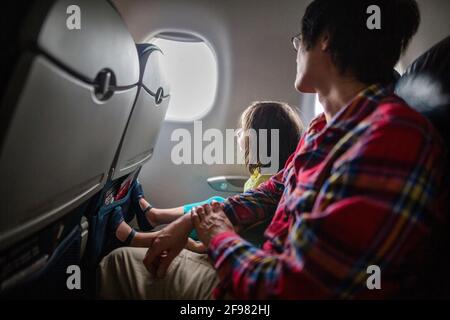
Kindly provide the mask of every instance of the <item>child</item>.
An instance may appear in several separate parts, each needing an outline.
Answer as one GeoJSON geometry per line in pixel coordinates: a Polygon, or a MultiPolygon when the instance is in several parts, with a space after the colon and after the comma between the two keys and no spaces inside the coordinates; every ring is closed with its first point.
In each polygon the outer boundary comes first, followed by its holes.
{"type": "MultiPolygon", "coordinates": [[[[267,133],[270,137],[270,129],[279,129],[279,158],[278,164],[283,167],[288,158],[294,151],[300,138],[302,127],[300,119],[294,110],[288,105],[284,103],[268,101],[270,102],[254,102],[242,113],[240,120],[240,128],[237,132],[238,143],[241,150],[244,154],[244,163],[250,174],[250,177],[245,184],[244,191],[255,188],[269,179],[271,175],[261,173],[261,168],[266,167],[259,162],[259,158],[254,162],[251,156],[250,149],[249,136],[245,134],[249,129],[253,129],[257,132],[261,129],[267,129],[267,133]]],[[[193,208],[213,201],[222,202],[226,199],[216,196],[210,198],[204,201],[173,208],[162,209],[151,206],[144,197],[141,185],[138,183],[131,196],[139,227],[143,231],[150,231],[156,226],[169,223],[189,212],[193,208]]],[[[116,237],[126,245],[137,246],[146,246],[147,241],[144,233],[136,232],[118,215],[115,220],[114,228],[116,237]]],[[[202,244],[189,239],[187,248],[193,251],[201,252],[205,251],[202,244]]],[[[266,150],[271,150],[270,139],[267,139],[267,146],[266,150]]],[[[256,134],[256,141],[255,145],[259,145],[259,134],[256,134]]],[[[196,239],[195,229],[191,234],[191,238],[196,239]]]]}

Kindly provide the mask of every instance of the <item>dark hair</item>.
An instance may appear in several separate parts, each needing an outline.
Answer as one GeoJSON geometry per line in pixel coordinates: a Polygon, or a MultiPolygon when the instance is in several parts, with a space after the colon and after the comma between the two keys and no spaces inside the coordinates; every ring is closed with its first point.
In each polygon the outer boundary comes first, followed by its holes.
{"type": "Polygon", "coordinates": [[[408,45],[411,38],[416,33],[420,23],[420,14],[416,0],[347,0],[343,1],[331,0],[314,0],[307,8],[302,20],[301,31],[302,44],[306,50],[312,48],[323,33],[327,32],[330,38],[328,51],[331,55],[333,62],[342,73],[349,73],[365,84],[380,83],[387,83],[393,81],[393,68],[408,45]],[[368,29],[366,20],[371,16],[367,12],[367,8],[372,5],[376,5],[380,8],[381,24],[381,29],[368,29]]]}
{"type": "MultiPolygon", "coordinates": [[[[261,129],[268,129],[267,146],[268,153],[271,153],[271,140],[270,129],[279,129],[279,165],[283,166],[289,157],[295,150],[300,139],[303,126],[299,117],[292,107],[285,103],[272,101],[266,101],[264,102],[253,102],[242,114],[240,120],[240,124],[244,132],[250,129],[254,129],[257,133],[261,129]]],[[[256,143],[257,149],[257,157],[256,164],[250,163],[249,136],[245,137],[244,158],[245,164],[251,174],[262,167],[267,167],[271,164],[261,164],[259,157],[259,134],[256,135],[257,139],[256,143]]]]}

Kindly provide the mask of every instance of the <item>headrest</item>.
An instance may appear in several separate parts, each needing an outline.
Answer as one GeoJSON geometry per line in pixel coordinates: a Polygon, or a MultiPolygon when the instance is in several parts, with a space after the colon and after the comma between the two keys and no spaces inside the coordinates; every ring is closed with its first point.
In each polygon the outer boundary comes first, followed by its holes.
{"type": "Polygon", "coordinates": [[[139,58],[140,64],[140,80],[142,80],[143,75],[145,71],[145,67],[147,63],[148,57],[154,50],[158,51],[162,53],[161,49],[155,45],[153,44],[146,43],[142,44],[136,44],[136,46],[139,58]]]}
{"type": "Polygon", "coordinates": [[[163,53],[159,47],[153,44],[138,44],[136,45],[139,57],[140,67],[140,83],[147,92],[154,97],[157,104],[161,103],[163,98],[167,98],[170,89],[166,75],[163,69],[163,53]]]}
{"type": "Polygon", "coordinates": [[[450,35],[431,48],[412,63],[397,83],[395,91],[402,98],[413,108],[421,113],[430,120],[446,142],[448,148],[450,133],[449,113],[450,107],[450,35]]]}

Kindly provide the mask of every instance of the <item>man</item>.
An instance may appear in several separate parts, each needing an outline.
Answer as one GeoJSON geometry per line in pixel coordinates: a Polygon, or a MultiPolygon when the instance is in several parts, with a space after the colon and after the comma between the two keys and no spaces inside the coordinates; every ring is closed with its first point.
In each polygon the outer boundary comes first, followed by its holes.
{"type": "Polygon", "coordinates": [[[248,299],[273,298],[290,299],[396,297],[415,287],[432,225],[440,220],[444,211],[441,189],[445,154],[440,139],[428,121],[412,109],[392,92],[393,67],[417,30],[420,18],[416,2],[412,0],[349,0],[344,2],[329,0],[315,0],[308,7],[302,20],[301,33],[292,40],[297,53],[297,75],[295,85],[300,92],[317,93],[325,111],[312,121],[294,153],[280,172],[257,189],[230,198],[223,204],[206,205],[179,219],[154,235],[154,240],[148,252],[124,248],[114,251],[101,262],[100,296],[107,298],[229,298],[248,299]],[[241,238],[235,231],[269,217],[273,219],[265,234],[267,240],[261,250],[241,238]],[[212,266],[204,256],[182,250],[193,227],[206,247],[212,266]],[[367,28],[367,8],[374,4],[380,6],[382,18],[381,30],[367,28]],[[367,286],[368,270],[380,270],[381,290],[369,290],[367,286]]]}

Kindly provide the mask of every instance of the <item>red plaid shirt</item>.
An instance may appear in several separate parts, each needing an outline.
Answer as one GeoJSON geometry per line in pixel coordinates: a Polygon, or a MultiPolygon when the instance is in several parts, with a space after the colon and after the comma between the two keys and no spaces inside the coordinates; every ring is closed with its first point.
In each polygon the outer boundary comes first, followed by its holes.
{"type": "Polygon", "coordinates": [[[408,106],[388,88],[373,84],[359,94],[327,124],[323,114],[314,119],[282,171],[258,188],[230,198],[225,203],[225,211],[233,224],[246,227],[269,216],[273,219],[265,234],[267,240],[261,250],[231,232],[219,234],[210,243],[209,254],[217,269],[221,280],[213,295],[219,299],[225,294],[242,299],[278,298],[291,299],[385,297],[398,294],[404,273],[420,263],[420,249],[429,233],[431,224],[442,217],[443,211],[441,186],[444,169],[444,153],[441,141],[429,121],[408,106]],[[368,290],[366,283],[370,264],[381,268],[381,290],[368,290]]]}

